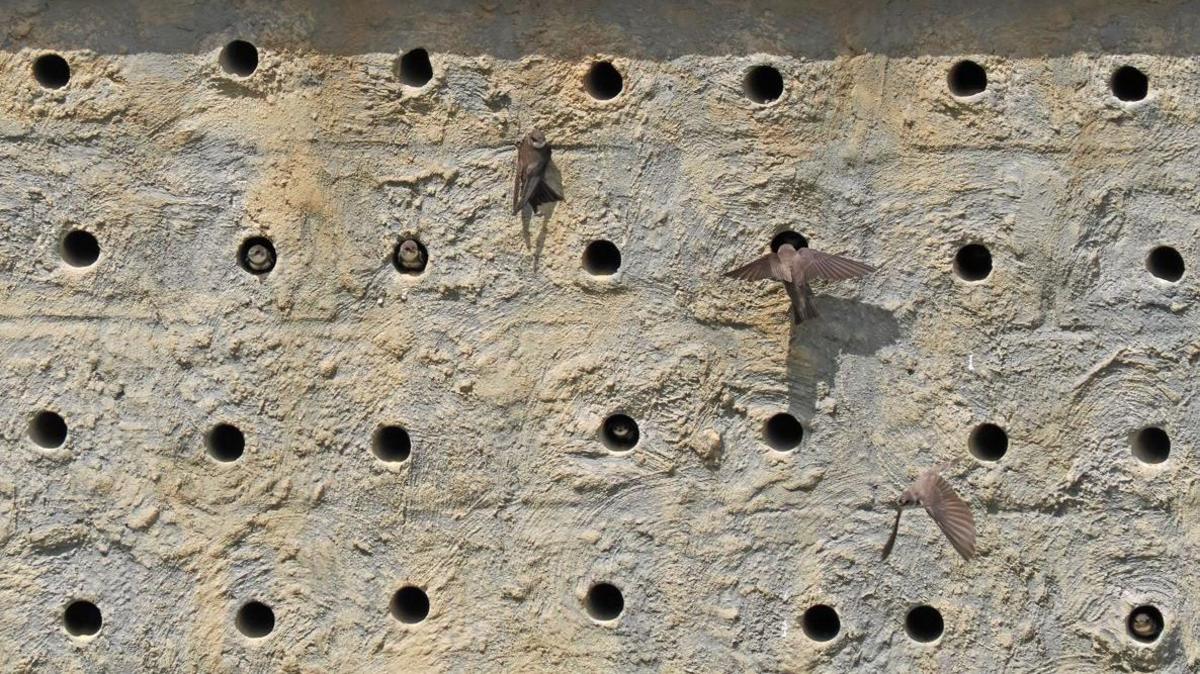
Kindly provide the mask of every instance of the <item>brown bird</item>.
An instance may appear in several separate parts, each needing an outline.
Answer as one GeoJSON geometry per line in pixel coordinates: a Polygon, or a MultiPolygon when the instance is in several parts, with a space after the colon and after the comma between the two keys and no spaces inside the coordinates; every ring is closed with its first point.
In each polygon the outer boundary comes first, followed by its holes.
{"type": "Polygon", "coordinates": [[[955,492],[948,482],[934,469],[923,473],[898,499],[895,523],[883,550],[882,558],[886,559],[891,553],[897,536],[900,517],[905,507],[922,505],[956,550],[964,559],[969,560],[975,555],[976,532],[972,514],[968,506],[955,492]]]}
{"type": "Polygon", "coordinates": [[[794,322],[798,324],[818,316],[809,282],[820,279],[833,281],[851,279],[875,271],[873,267],[842,256],[823,253],[804,246],[798,249],[789,243],[783,243],[776,252],[769,253],[750,263],[726,273],[727,277],[748,281],[755,281],[767,279],[782,281],[791,301],[794,322]]]}
{"type": "Polygon", "coordinates": [[[1132,616],[1130,628],[1137,636],[1144,638],[1153,638],[1160,630],[1155,620],[1149,615],[1145,613],[1137,613],[1132,616]]]}
{"type": "Polygon", "coordinates": [[[422,250],[420,245],[415,239],[406,239],[396,248],[395,259],[396,266],[403,271],[407,271],[417,273],[423,271],[426,265],[426,255],[422,250]]]}
{"type": "Polygon", "coordinates": [[[527,204],[532,207],[534,214],[538,214],[540,205],[564,200],[560,176],[551,161],[552,149],[541,130],[533,129],[517,145],[516,170],[513,197],[513,214],[519,213],[527,204]]]}

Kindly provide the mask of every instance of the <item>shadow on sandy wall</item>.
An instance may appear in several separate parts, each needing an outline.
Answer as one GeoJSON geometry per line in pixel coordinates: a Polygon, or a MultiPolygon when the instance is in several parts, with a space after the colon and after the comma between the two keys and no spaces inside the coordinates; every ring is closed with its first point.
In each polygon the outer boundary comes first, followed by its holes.
{"type": "Polygon", "coordinates": [[[163,3],[156,0],[97,0],[93,2],[8,3],[0,9],[0,26],[4,26],[2,50],[39,49],[86,49],[105,54],[209,52],[238,37],[269,51],[294,50],[334,54],[397,53],[421,46],[433,54],[488,55],[505,60],[535,55],[563,59],[579,59],[599,54],[638,59],[665,60],[687,55],[722,56],[760,53],[818,59],[869,53],[893,56],[987,54],[1005,57],[1043,57],[1085,53],[1194,54],[1200,29],[1200,11],[1187,2],[1134,3],[1105,0],[1020,0],[1004,3],[963,0],[892,2],[881,0],[717,0],[650,3],[613,0],[522,2],[515,0],[426,0],[420,3],[377,0],[284,0],[236,3],[221,2],[163,3]]]}
{"type": "Polygon", "coordinates": [[[861,302],[833,297],[817,296],[816,305],[821,314],[818,319],[793,326],[787,362],[789,412],[807,426],[814,414],[819,382],[825,382],[828,389],[832,389],[839,365],[839,354],[846,353],[865,356],[874,354],[880,349],[897,341],[900,335],[899,325],[892,313],[879,307],[861,302]]]}

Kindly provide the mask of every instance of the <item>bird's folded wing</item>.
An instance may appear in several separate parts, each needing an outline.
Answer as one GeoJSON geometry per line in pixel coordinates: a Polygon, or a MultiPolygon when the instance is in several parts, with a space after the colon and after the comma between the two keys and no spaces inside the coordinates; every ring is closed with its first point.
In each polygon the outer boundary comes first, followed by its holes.
{"type": "Polygon", "coordinates": [[[955,492],[945,479],[939,475],[933,480],[928,494],[923,494],[922,502],[928,512],[959,554],[969,561],[975,554],[976,532],[972,514],[968,506],[955,492]]]}
{"type": "Polygon", "coordinates": [[[548,192],[552,199],[546,201],[564,201],[564,193],[562,185],[562,176],[553,160],[549,161],[543,174],[543,189],[548,192]]]}
{"type": "Polygon", "coordinates": [[[802,248],[796,253],[804,258],[806,270],[804,275],[806,279],[821,279],[833,281],[844,280],[861,276],[874,272],[875,268],[857,261],[837,255],[827,254],[807,248],[802,248]]]}
{"type": "Polygon", "coordinates": [[[524,182],[523,189],[519,204],[521,208],[530,203],[532,199],[542,185],[542,179],[540,175],[534,174],[526,178],[524,182]]]}
{"type": "Polygon", "coordinates": [[[790,280],[790,274],[777,255],[772,253],[763,256],[756,260],[726,273],[725,276],[747,281],[754,281],[768,279],[786,281],[790,280]]]}

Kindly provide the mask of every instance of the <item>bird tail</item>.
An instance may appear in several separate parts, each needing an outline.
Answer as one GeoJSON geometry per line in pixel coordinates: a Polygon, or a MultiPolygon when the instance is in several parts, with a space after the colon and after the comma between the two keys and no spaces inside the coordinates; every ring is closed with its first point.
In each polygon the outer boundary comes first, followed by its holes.
{"type": "Polygon", "coordinates": [[[792,290],[789,294],[792,295],[793,304],[792,311],[795,324],[799,324],[804,321],[817,318],[819,314],[814,303],[811,289],[807,284],[803,284],[799,289],[792,290]]]}
{"type": "Polygon", "coordinates": [[[563,200],[562,195],[554,191],[552,187],[542,181],[530,196],[528,203],[533,207],[535,214],[541,205],[555,202],[563,200]]]}

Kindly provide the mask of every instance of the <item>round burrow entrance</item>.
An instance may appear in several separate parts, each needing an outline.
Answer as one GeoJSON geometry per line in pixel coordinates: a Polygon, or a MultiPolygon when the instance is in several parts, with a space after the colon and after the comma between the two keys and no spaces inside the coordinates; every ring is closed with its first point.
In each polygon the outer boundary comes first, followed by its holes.
{"type": "Polygon", "coordinates": [[[610,61],[598,61],[591,66],[584,78],[583,83],[585,91],[593,98],[597,100],[610,100],[615,98],[623,92],[623,76],[610,61]]]}
{"type": "Polygon", "coordinates": [[[34,415],[28,424],[27,431],[29,438],[38,446],[45,449],[51,449],[60,447],[65,443],[68,433],[68,428],[62,416],[55,412],[44,410],[34,415]]]}
{"type": "Polygon", "coordinates": [[[968,439],[968,447],[971,454],[978,459],[991,462],[998,461],[1006,454],[1008,447],[1008,436],[1004,429],[994,423],[984,423],[977,426],[971,433],[968,439]]]}
{"type": "Polygon", "coordinates": [[[958,97],[968,97],[984,92],[987,87],[987,75],[985,69],[979,64],[970,60],[963,60],[952,66],[947,75],[947,85],[952,94],[958,97]]]}
{"type": "Polygon", "coordinates": [[[840,619],[836,610],[827,605],[818,604],[807,608],[802,617],[802,628],[807,638],[820,642],[825,642],[833,639],[840,633],[840,619]]]}
{"type": "Polygon", "coordinates": [[[257,48],[249,42],[242,40],[234,40],[225,45],[219,56],[219,62],[222,68],[227,74],[246,77],[254,73],[259,63],[259,56],[257,48]]]}
{"type": "Polygon", "coordinates": [[[82,637],[88,637],[93,636],[99,632],[103,623],[101,611],[94,603],[84,600],[78,600],[70,603],[65,609],[63,615],[63,622],[64,628],[71,636],[82,637]]]}
{"type": "Polygon", "coordinates": [[[944,620],[939,610],[927,605],[921,605],[911,609],[906,616],[905,623],[906,632],[912,640],[922,643],[934,642],[942,636],[944,629],[944,620]]]}
{"type": "Polygon", "coordinates": [[[783,95],[784,83],[782,75],[778,69],[769,65],[759,65],[751,68],[746,72],[743,78],[743,91],[746,97],[756,104],[765,105],[775,102],[783,95]]]}
{"type": "Polygon", "coordinates": [[[585,608],[589,616],[594,620],[604,622],[615,620],[624,612],[624,599],[621,590],[611,583],[602,582],[593,585],[589,588],[584,601],[585,608]]]}
{"type": "Polygon", "coordinates": [[[773,449],[780,452],[790,452],[799,446],[804,436],[804,428],[800,421],[790,414],[782,411],[772,416],[765,422],[763,432],[766,443],[773,449]]]}
{"type": "Polygon", "coordinates": [[[249,638],[257,639],[265,637],[272,633],[275,627],[275,615],[271,607],[259,601],[249,601],[239,608],[235,621],[236,627],[240,633],[249,638]]]}
{"type": "Polygon", "coordinates": [[[428,616],[430,609],[430,603],[427,593],[423,590],[414,586],[407,586],[398,590],[393,594],[390,604],[390,613],[397,621],[407,624],[415,624],[423,622],[428,616]]]}

